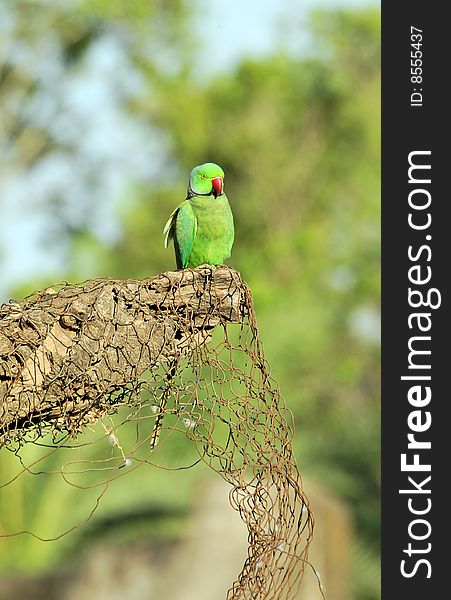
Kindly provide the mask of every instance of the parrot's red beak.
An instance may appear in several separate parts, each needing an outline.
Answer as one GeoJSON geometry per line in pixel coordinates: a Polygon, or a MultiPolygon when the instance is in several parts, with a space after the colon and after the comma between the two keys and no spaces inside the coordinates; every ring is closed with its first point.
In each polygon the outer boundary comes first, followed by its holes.
{"type": "Polygon", "coordinates": [[[212,180],[212,190],[214,194],[215,197],[222,195],[223,181],[221,177],[217,177],[213,179],[212,180]]]}

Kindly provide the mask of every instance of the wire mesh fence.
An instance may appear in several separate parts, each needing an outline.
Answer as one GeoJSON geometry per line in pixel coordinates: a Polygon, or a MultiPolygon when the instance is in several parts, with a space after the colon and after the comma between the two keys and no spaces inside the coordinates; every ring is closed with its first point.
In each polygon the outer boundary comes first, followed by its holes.
{"type": "Polygon", "coordinates": [[[155,449],[181,435],[188,437],[196,451],[193,463],[203,461],[230,484],[230,505],[238,512],[248,529],[248,555],[242,570],[228,592],[227,599],[289,599],[297,597],[313,529],[313,520],[293,455],[291,418],[277,384],[272,380],[258,334],[251,292],[237,272],[223,266],[171,272],[143,281],[93,280],[80,285],[65,285],[39,293],[19,303],[8,303],[0,309],[0,445],[22,457],[31,443],[43,451],[29,463],[23,458],[20,472],[0,485],[13,485],[22,472],[44,473],[39,467],[48,456],[56,457],[45,472],[56,472],[75,488],[99,488],[95,509],[111,481],[145,464],[157,466],[154,460],[155,449]]]}

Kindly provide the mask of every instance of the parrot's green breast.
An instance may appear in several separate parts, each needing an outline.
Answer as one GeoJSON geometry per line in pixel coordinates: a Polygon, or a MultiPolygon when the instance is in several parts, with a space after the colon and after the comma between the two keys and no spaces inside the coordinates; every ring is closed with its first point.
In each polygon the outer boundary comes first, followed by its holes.
{"type": "MultiPolygon", "coordinates": [[[[222,194],[221,196],[192,197],[189,201],[196,220],[196,228],[192,248],[188,258],[187,266],[193,268],[202,264],[223,264],[230,255],[234,237],[234,226],[232,213],[226,195],[222,194]]],[[[177,223],[176,225],[176,237],[177,235],[177,223]]]]}

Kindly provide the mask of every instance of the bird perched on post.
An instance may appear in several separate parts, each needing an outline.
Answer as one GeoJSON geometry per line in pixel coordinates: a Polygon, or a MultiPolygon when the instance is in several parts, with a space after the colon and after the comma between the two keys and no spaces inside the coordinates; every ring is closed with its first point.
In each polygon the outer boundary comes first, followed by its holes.
{"type": "Polygon", "coordinates": [[[224,192],[224,173],[220,166],[213,163],[205,163],[194,168],[190,175],[186,200],[174,210],[164,228],[165,247],[173,238],[177,268],[196,267],[202,264],[223,264],[226,258],[230,256],[234,238],[234,229],[233,216],[226,196],[224,192]]]}

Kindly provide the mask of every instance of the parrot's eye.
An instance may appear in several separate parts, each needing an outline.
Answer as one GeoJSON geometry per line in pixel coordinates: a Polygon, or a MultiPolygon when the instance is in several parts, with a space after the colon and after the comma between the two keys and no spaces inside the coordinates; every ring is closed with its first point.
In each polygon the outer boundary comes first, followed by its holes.
{"type": "Polygon", "coordinates": [[[203,174],[201,174],[201,178],[204,179],[207,177],[203,174]]]}

